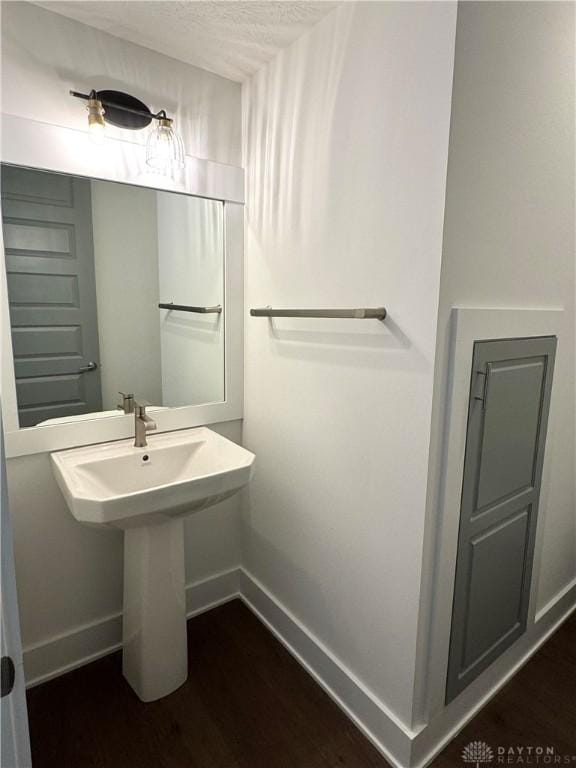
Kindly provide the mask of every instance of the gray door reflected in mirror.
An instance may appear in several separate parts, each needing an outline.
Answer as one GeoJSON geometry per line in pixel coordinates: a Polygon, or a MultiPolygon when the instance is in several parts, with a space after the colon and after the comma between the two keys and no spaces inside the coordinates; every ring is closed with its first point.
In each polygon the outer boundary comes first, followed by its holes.
{"type": "Polygon", "coordinates": [[[155,407],[174,407],[224,402],[224,203],[178,193],[2,165],[2,210],[19,426],[25,427],[134,412],[118,405],[118,391],[132,391],[155,407]]]}

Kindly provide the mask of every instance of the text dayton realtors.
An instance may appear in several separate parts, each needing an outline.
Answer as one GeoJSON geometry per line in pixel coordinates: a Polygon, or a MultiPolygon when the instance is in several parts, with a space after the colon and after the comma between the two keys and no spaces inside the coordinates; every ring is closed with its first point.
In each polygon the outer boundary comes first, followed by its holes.
{"type": "Polygon", "coordinates": [[[576,765],[576,755],[564,755],[558,754],[553,746],[500,746],[496,748],[496,762],[501,764],[550,765],[561,765],[572,764],[576,765]]]}

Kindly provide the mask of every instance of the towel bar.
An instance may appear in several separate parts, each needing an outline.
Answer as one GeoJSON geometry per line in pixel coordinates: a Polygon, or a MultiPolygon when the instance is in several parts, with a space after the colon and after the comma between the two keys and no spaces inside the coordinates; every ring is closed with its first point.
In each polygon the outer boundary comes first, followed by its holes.
{"type": "Polygon", "coordinates": [[[256,317],[267,317],[332,318],[369,319],[375,319],[384,320],[387,313],[385,307],[371,308],[333,309],[275,309],[271,307],[257,308],[250,310],[250,315],[256,317]]]}

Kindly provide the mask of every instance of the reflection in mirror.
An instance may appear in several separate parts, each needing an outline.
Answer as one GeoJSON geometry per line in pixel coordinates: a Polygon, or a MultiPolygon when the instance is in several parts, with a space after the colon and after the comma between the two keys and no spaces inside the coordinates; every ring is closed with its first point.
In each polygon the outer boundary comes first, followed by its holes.
{"type": "Polygon", "coordinates": [[[157,407],[177,407],[224,400],[224,282],[223,203],[176,193],[2,165],[2,215],[18,411],[20,427],[120,414],[121,392],[157,407]],[[160,308],[170,302],[180,308],[160,308]]]}

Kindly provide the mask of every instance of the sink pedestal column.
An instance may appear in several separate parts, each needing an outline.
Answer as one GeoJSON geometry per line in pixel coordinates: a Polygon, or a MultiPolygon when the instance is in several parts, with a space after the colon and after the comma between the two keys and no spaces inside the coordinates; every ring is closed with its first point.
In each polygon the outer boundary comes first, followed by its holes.
{"type": "Polygon", "coordinates": [[[184,523],[181,518],[160,524],[124,530],[124,605],[123,628],[123,674],[142,701],[152,701],[167,695],[184,683],[187,677],[187,650],[184,551],[184,523]]]}

